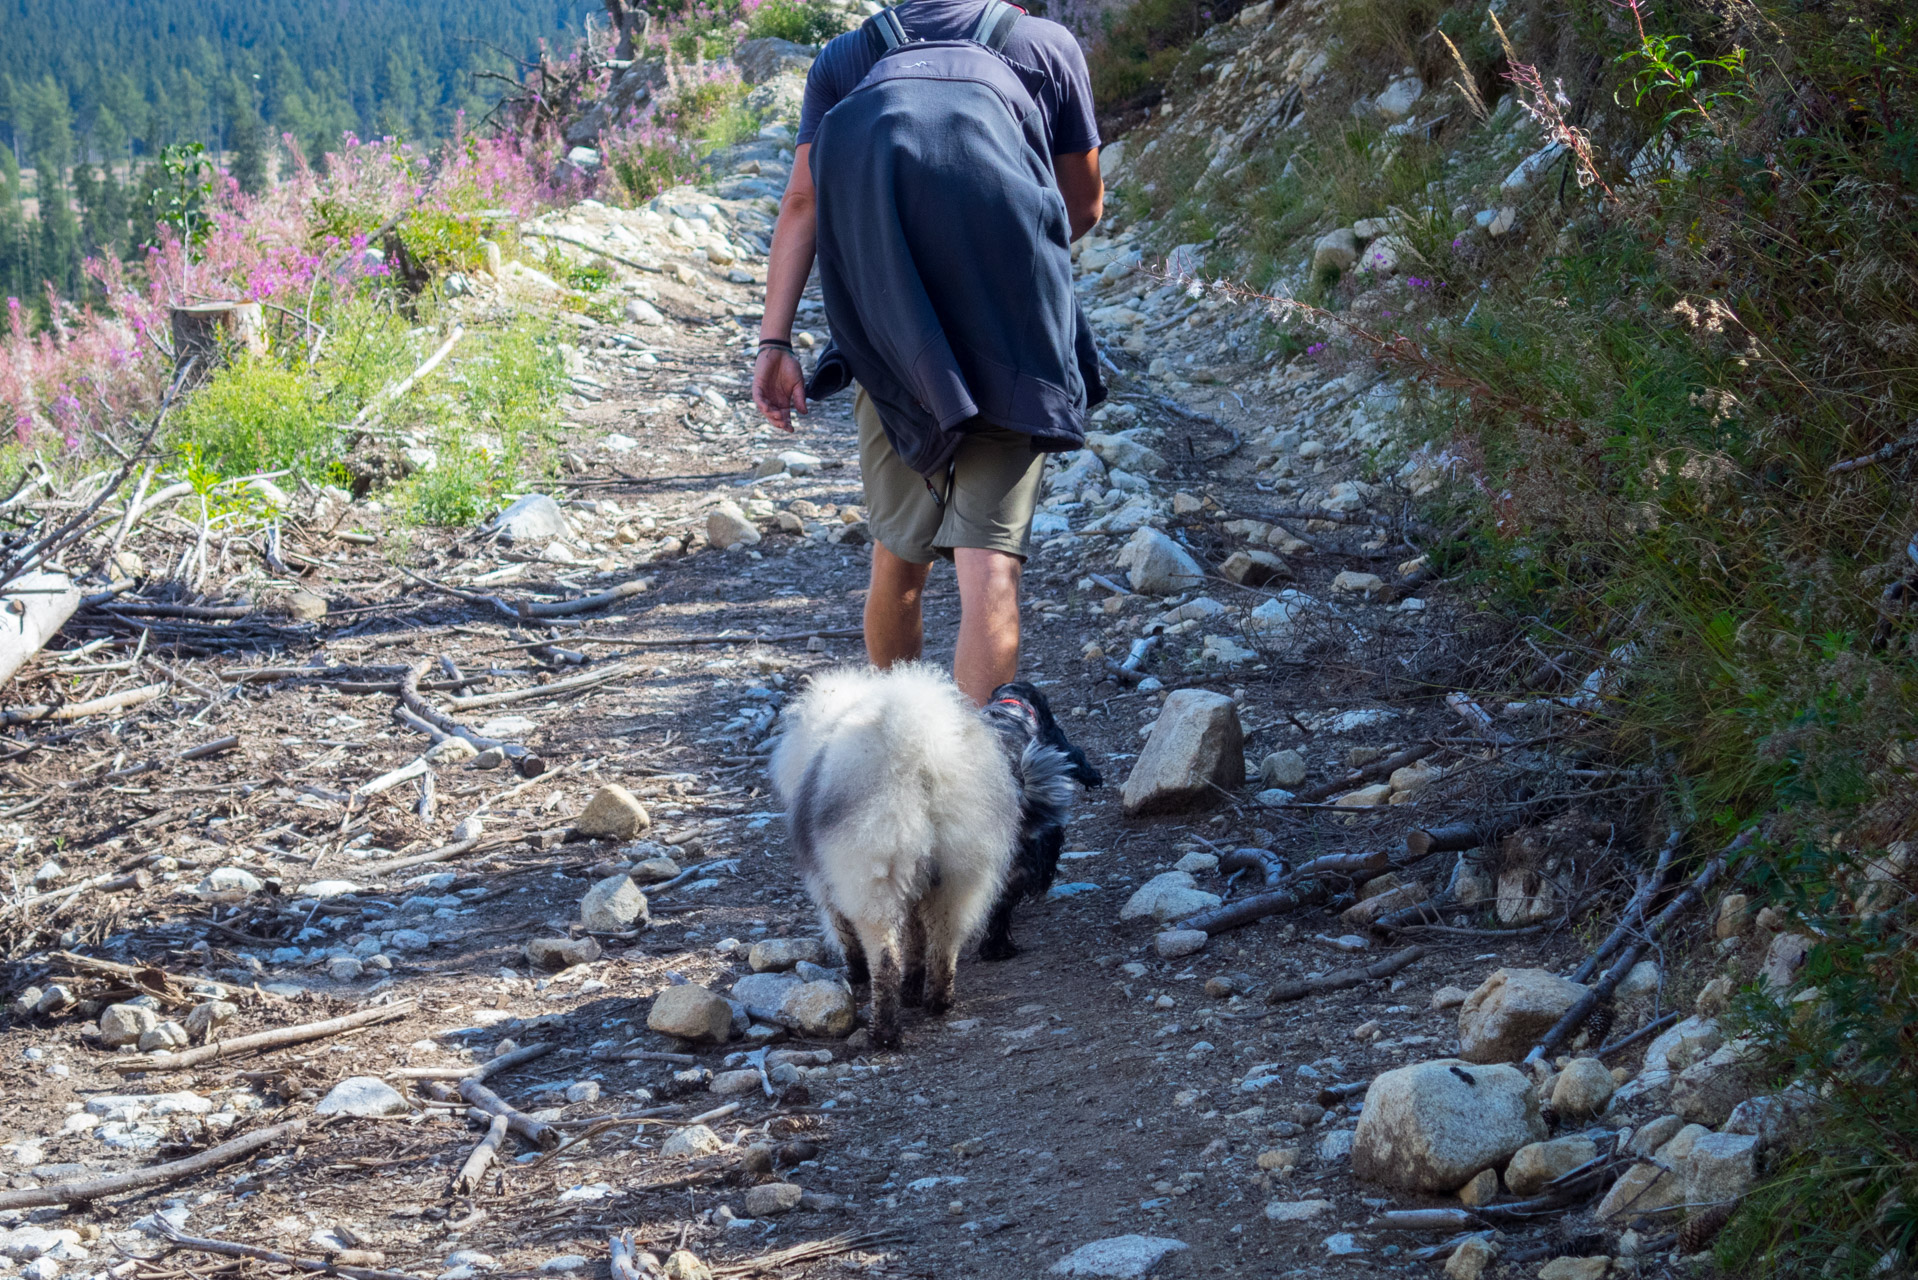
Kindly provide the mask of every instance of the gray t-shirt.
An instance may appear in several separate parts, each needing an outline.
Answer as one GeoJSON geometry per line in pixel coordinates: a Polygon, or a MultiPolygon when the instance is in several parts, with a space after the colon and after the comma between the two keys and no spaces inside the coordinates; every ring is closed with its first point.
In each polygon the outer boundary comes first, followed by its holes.
{"type": "MultiPolygon", "coordinates": [[[[1002,52],[1013,62],[1040,70],[1046,81],[1037,99],[1053,155],[1082,154],[1100,146],[1086,61],[1077,40],[1062,25],[1028,15],[1020,18],[1002,52]]],[[[810,144],[824,115],[861,83],[877,60],[864,26],[829,41],[808,74],[796,145],[810,144]]],[[[909,37],[929,41],[969,39],[986,7],[983,0],[909,0],[895,9],[909,37]]]]}

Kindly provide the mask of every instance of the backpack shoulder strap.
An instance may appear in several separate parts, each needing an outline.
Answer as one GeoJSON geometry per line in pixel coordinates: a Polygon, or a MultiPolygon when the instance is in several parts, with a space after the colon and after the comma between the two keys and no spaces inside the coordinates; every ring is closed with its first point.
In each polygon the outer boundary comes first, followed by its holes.
{"type": "Polygon", "coordinates": [[[875,57],[880,57],[911,42],[912,38],[907,34],[894,9],[886,7],[866,21],[868,38],[873,44],[875,57]]]}
{"type": "Polygon", "coordinates": [[[989,0],[971,39],[996,52],[1002,52],[1019,18],[1023,16],[1023,10],[1005,0],[989,0]]]}

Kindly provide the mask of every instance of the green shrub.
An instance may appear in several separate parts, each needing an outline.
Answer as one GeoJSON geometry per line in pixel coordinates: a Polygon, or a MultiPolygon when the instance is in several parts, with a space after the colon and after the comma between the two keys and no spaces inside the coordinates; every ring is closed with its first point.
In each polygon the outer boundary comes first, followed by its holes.
{"type": "Polygon", "coordinates": [[[400,224],[397,234],[414,260],[436,275],[454,271],[471,271],[477,269],[483,260],[484,224],[479,217],[432,210],[418,210],[400,224]]]}
{"type": "Polygon", "coordinates": [[[748,17],[748,35],[752,38],[778,38],[806,45],[820,45],[845,31],[845,20],[841,13],[801,0],[764,0],[748,17]]]}
{"type": "Polygon", "coordinates": [[[1217,3],[1204,3],[1200,0],[1137,0],[1123,9],[1108,13],[1102,38],[1095,44],[1088,62],[1095,99],[1103,113],[1118,113],[1157,103],[1188,46],[1212,24],[1229,20],[1243,7],[1243,0],[1221,0],[1217,3]]]}
{"type": "Polygon", "coordinates": [[[290,468],[302,474],[318,476],[332,459],[336,439],[314,378],[287,368],[270,358],[242,357],[219,370],[201,389],[181,402],[167,424],[175,451],[193,465],[220,479],[290,468]]]}

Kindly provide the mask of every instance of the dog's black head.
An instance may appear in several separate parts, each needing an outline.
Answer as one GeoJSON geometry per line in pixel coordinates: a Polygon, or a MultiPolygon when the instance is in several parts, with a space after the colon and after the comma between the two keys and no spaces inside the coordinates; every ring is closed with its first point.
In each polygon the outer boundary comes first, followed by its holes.
{"type": "Polygon", "coordinates": [[[1070,764],[1070,776],[1085,788],[1102,786],[1102,776],[1091,764],[1083,752],[1067,738],[1057,723],[1044,694],[1032,684],[1021,680],[1000,685],[994,692],[985,710],[996,719],[1009,720],[1016,717],[1032,740],[1058,751],[1070,764]]]}

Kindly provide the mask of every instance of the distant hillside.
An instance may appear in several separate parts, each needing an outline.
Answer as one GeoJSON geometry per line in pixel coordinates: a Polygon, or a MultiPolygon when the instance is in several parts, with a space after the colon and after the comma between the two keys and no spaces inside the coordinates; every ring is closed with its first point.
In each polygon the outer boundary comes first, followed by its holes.
{"type": "Polygon", "coordinates": [[[474,74],[478,69],[510,70],[507,55],[534,57],[541,40],[576,35],[599,0],[483,0],[476,4],[421,0],[0,0],[0,142],[10,143],[21,163],[63,167],[76,161],[150,155],[172,142],[200,141],[215,149],[230,146],[235,130],[263,120],[274,133],[291,132],[311,155],[331,148],[344,130],[425,139],[444,135],[458,110],[483,111],[495,94],[474,74]]]}

